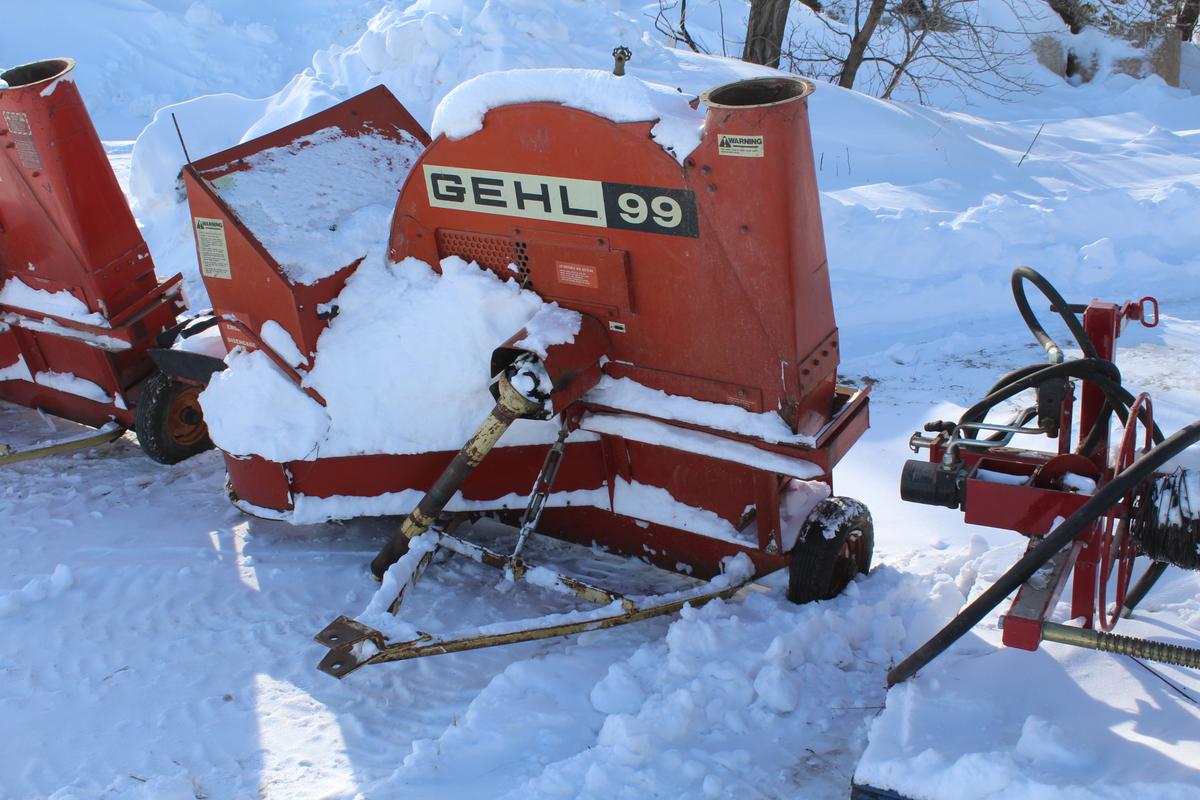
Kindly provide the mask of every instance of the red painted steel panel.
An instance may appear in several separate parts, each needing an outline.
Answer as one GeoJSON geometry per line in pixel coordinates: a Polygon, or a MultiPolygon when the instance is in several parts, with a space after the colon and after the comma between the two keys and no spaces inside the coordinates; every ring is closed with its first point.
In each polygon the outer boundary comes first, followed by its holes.
{"type": "MultiPolygon", "coordinates": [[[[248,169],[243,159],[268,149],[285,146],[302,137],[330,127],[338,127],[349,137],[368,133],[399,139],[402,130],[423,144],[429,141],[428,135],[384,86],[379,86],[293,124],[190,164],[183,172],[192,217],[222,221],[229,262],[229,276],[202,275],[213,306],[222,314],[232,314],[257,332],[268,319],[276,321],[289,332],[305,354],[315,352],[317,339],[329,321],[321,317],[318,306],[337,297],[359,262],[348,263],[337,272],[308,286],[292,281],[254,235],[220,197],[212,182],[227,174],[248,169]]],[[[258,349],[258,345],[225,325],[220,326],[226,345],[258,349]]]]}
{"type": "Polygon", "coordinates": [[[88,424],[103,424],[112,418],[131,426],[134,404],[142,382],[155,368],[145,352],[159,333],[174,324],[182,303],[177,297],[178,275],[163,284],[155,276],[153,264],[71,75],[75,63],[69,59],[55,59],[12,68],[1,75],[9,86],[0,90],[0,283],[16,278],[37,291],[67,292],[112,325],[88,325],[14,307],[0,307],[0,320],[15,329],[0,360],[15,361],[14,344],[32,371],[67,373],[96,384],[117,401],[105,404],[21,380],[0,381],[0,397],[88,424]],[[128,347],[91,346],[80,341],[80,336],[102,342],[124,342],[128,347]],[[53,326],[72,329],[74,335],[61,335],[43,321],[49,316],[53,326]]]}
{"type": "Polygon", "coordinates": [[[0,89],[0,222],[6,231],[0,237],[0,269],[20,277],[35,287],[54,291],[68,289],[93,310],[113,316],[157,285],[151,259],[71,75],[75,63],[66,58],[14,68],[3,74],[12,88],[0,89]]]}

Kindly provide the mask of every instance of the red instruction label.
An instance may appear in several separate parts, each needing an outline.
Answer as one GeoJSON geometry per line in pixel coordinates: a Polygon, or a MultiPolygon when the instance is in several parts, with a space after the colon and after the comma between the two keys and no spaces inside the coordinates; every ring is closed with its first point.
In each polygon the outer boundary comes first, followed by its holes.
{"type": "Polygon", "coordinates": [[[598,271],[595,266],[562,262],[556,262],[558,279],[561,284],[595,289],[599,287],[598,271]]]}

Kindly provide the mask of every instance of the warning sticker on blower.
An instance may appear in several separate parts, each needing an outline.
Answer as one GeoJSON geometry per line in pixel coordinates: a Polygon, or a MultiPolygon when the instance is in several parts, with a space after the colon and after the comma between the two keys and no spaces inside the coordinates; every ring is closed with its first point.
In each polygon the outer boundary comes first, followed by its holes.
{"type": "Polygon", "coordinates": [[[223,220],[195,217],[194,221],[198,251],[202,274],[207,277],[226,279],[232,279],[223,220]]]}
{"type": "Polygon", "coordinates": [[[751,157],[764,157],[764,135],[748,135],[718,134],[718,149],[719,155],[726,156],[751,157]]]}
{"type": "Polygon", "coordinates": [[[558,261],[556,263],[558,280],[562,284],[594,289],[599,288],[599,278],[597,268],[591,265],[575,264],[558,261]]]}

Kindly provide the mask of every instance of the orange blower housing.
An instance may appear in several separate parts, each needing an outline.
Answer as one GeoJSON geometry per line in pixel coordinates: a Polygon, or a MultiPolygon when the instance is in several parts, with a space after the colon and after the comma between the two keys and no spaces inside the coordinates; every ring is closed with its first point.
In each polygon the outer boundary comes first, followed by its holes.
{"type": "Polygon", "coordinates": [[[142,383],[156,368],[147,353],[160,333],[174,325],[183,305],[180,274],[161,282],[72,77],[73,59],[53,59],[15,67],[0,74],[0,262],[0,287],[15,281],[40,292],[69,294],[77,308],[86,308],[87,314],[69,315],[11,304],[0,304],[0,375],[0,398],[83,423],[100,426],[114,419],[126,426],[134,425],[134,408],[142,383]],[[83,395],[66,389],[87,386],[83,395]]]}
{"type": "MultiPolygon", "coordinates": [[[[836,385],[840,341],[834,318],[807,112],[812,85],[800,79],[766,77],[715,87],[700,100],[707,108],[700,145],[680,162],[651,137],[655,121],[622,123],[553,103],[523,103],[495,108],[485,115],[482,130],[457,140],[439,135],[420,156],[400,193],[392,221],[389,256],[395,263],[411,256],[435,266],[446,256],[461,256],[583,315],[584,323],[573,343],[551,347],[543,360],[554,384],[553,409],[571,426],[594,434],[583,441],[569,440],[554,493],[607,489],[608,503],[572,506],[550,499],[539,529],[548,534],[602,546],[703,578],[718,573],[722,557],[746,552],[762,573],[789,563],[779,507],[793,477],[832,483],[832,468],[868,426],[867,392],[836,385]],[[653,408],[602,404],[586,393],[606,375],[671,395],[782,418],[785,435],[772,437],[659,415],[653,408]],[[621,501],[620,486],[635,485],[668,492],[674,502],[723,519],[737,535],[715,536],[648,519],[621,501]]],[[[297,497],[368,496],[430,487],[454,453],[354,456],[275,464],[259,458],[227,458],[232,488],[243,502],[286,513],[297,497]]],[[[544,446],[503,447],[503,439],[464,485],[461,495],[478,509],[529,493],[545,454],[544,446]]],[[[199,163],[187,175],[194,216],[229,214],[209,199],[202,182],[213,164],[231,161],[233,150],[199,163]]],[[[228,295],[240,298],[218,313],[268,301],[249,288],[259,267],[250,268],[243,291],[235,262],[228,295]]],[[[520,353],[520,333],[499,345],[490,367],[494,375],[520,353]]],[[[241,147],[256,151],[292,139],[299,133],[288,128],[241,147]]],[[[299,324],[291,331],[298,341],[311,342],[299,324]]]]}

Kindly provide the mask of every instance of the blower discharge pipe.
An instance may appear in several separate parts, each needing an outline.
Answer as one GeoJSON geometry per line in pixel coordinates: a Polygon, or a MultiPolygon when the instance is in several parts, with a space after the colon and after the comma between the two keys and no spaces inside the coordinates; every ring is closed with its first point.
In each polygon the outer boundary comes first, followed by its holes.
{"type": "Polygon", "coordinates": [[[968,605],[940,631],[888,673],[886,684],[890,687],[906,680],[952,645],[1025,582],[1064,547],[1072,543],[1092,524],[1144,480],[1148,478],[1161,466],[1200,439],[1200,420],[1183,428],[1142,456],[1103,487],[1077,511],[1051,532],[974,601],[968,605]]]}
{"type": "Polygon", "coordinates": [[[498,402],[477,430],[456,455],[385,546],[371,562],[371,571],[380,581],[387,569],[407,552],[409,541],[428,530],[450,500],[516,419],[543,412],[543,402],[525,397],[514,388],[506,372],[498,378],[498,402]]]}

